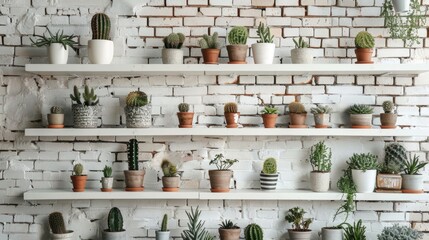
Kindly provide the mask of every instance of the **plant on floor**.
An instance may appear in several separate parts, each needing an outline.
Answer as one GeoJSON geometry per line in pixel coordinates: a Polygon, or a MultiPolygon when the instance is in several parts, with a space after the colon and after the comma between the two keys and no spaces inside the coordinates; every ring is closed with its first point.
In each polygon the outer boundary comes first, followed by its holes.
{"type": "Polygon", "coordinates": [[[309,46],[309,44],[301,37],[299,37],[297,41],[297,39],[293,39],[294,45],[295,43],[295,47],[296,49],[303,48],[308,48],[309,46]]]}
{"type": "Polygon", "coordinates": [[[366,231],[366,227],[362,224],[362,220],[359,220],[357,223],[355,222],[352,227],[352,225],[350,225],[344,229],[344,240],[366,240],[365,231],[366,231]]]}
{"type": "Polygon", "coordinates": [[[268,158],[264,161],[263,166],[262,173],[267,174],[277,174],[277,162],[275,158],[268,158]]]}
{"type": "Polygon", "coordinates": [[[163,160],[161,164],[161,166],[163,173],[165,177],[176,177],[177,175],[177,169],[176,165],[172,164],[171,162],[167,160],[163,160]]]}
{"type": "Polygon", "coordinates": [[[108,217],[108,227],[107,231],[110,232],[120,232],[125,231],[123,228],[123,218],[121,212],[117,207],[113,207],[109,212],[108,217]]]}
{"type": "Polygon", "coordinates": [[[133,91],[128,94],[126,100],[126,105],[130,107],[141,107],[146,105],[150,102],[148,102],[148,97],[146,94],[146,93],[139,91],[133,91]]]}
{"type": "Polygon", "coordinates": [[[332,154],[331,149],[325,145],[324,141],[321,141],[311,147],[310,152],[310,156],[308,160],[310,163],[312,167],[313,171],[320,172],[329,172],[331,171],[332,161],[331,163],[332,154]]]}
{"type": "Polygon", "coordinates": [[[186,38],[183,33],[172,33],[163,38],[164,48],[169,49],[181,49],[186,38]]]}
{"type": "Polygon", "coordinates": [[[247,43],[248,35],[248,31],[246,27],[238,26],[235,27],[234,26],[230,32],[229,32],[228,36],[228,40],[229,44],[233,45],[236,44],[245,44],[247,43]]]}
{"type": "Polygon", "coordinates": [[[110,34],[111,24],[110,19],[106,14],[102,13],[96,13],[92,18],[91,23],[91,27],[93,35],[92,34],[92,39],[96,39],[109,40],[110,38],[110,34]]]}
{"type": "Polygon", "coordinates": [[[197,208],[194,210],[191,206],[191,210],[190,212],[186,211],[187,217],[188,215],[189,222],[187,225],[188,229],[183,231],[180,236],[185,240],[214,240],[215,238],[209,234],[207,230],[204,227],[205,222],[200,220],[201,211],[197,208]]]}
{"type": "Polygon", "coordinates": [[[307,212],[303,209],[299,207],[295,207],[290,209],[289,209],[285,218],[286,221],[290,223],[292,223],[292,229],[296,231],[305,231],[309,230],[309,227],[313,220],[311,219],[304,219],[304,214],[307,212]]]}
{"type": "Polygon", "coordinates": [[[184,112],[189,112],[189,104],[187,103],[180,103],[178,106],[178,108],[179,112],[183,113],[184,112]]]}
{"type": "Polygon", "coordinates": [[[226,219],[220,224],[219,225],[221,229],[238,229],[240,228],[236,225],[238,224],[233,223],[231,220],[226,220],[226,219]]]}
{"type": "Polygon", "coordinates": [[[48,29],[47,29],[49,36],[41,35],[36,35],[34,36],[39,38],[35,41],[34,40],[30,38],[32,45],[38,47],[49,46],[54,43],[58,43],[62,45],[66,50],[68,46],[72,48],[74,47],[72,46],[78,44],[75,40],[72,40],[78,36],[72,35],[64,35],[64,31],[62,31],[58,30],[55,35],[48,29]]]}
{"type": "Polygon", "coordinates": [[[212,159],[209,163],[209,165],[215,165],[218,171],[219,170],[229,170],[229,168],[233,166],[233,164],[237,163],[239,161],[236,159],[224,159],[226,158],[222,155],[224,154],[216,154],[214,159],[212,159]]]}
{"type": "Polygon", "coordinates": [[[349,109],[349,114],[372,114],[374,110],[371,106],[363,104],[353,104],[349,109]]]}
{"type": "Polygon", "coordinates": [[[401,226],[398,224],[394,224],[393,226],[389,227],[385,227],[382,231],[382,233],[377,236],[377,240],[416,240],[421,239],[423,238],[423,234],[409,227],[405,226],[401,226]]]}
{"type": "Polygon", "coordinates": [[[109,178],[112,177],[112,167],[106,166],[105,166],[103,170],[103,174],[105,178],[109,178]]]}
{"type": "Polygon", "coordinates": [[[245,239],[248,240],[263,240],[263,231],[261,227],[257,224],[253,223],[247,226],[244,231],[245,239]]]}
{"type": "Polygon", "coordinates": [[[79,91],[78,87],[76,86],[74,86],[74,90],[72,95],[71,93],[70,96],[71,100],[76,102],[76,104],[84,106],[94,106],[98,104],[99,102],[97,95],[95,93],[93,88],[90,89],[87,85],[85,85],[84,90],[85,91],[81,94],[79,91]],[[82,94],[83,99],[83,103],[81,100],[81,96],[82,94]]]}
{"type": "Polygon", "coordinates": [[[63,217],[62,213],[58,212],[54,212],[49,214],[49,225],[52,231],[52,233],[57,234],[63,234],[67,233],[66,227],[65,226],[63,217]]]}
{"type": "Polygon", "coordinates": [[[347,163],[351,169],[360,170],[364,171],[369,170],[377,169],[379,165],[378,164],[377,162],[378,156],[371,153],[362,153],[360,154],[354,153],[347,163]]]}
{"type": "Polygon", "coordinates": [[[168,215],[166,214],[164,214],[163,219],[161,225],[161,231],[164,232],[168,231],[168,227],[167,229],[168,223],[168,215]]]}
{"type": "Polygon", "coordinates": [[[288,105],[289,111],[289,113],[302,114],[303,114],[307,113],[303,104],[299,102],[292,102],[288,105]]]}
{"type": "Polygon", "coordinates": [[[227,113],[236,113],[238,112],[238,108],[237,104],[233,102],[228,102],[230,103],[226,103],[224,106],[224,112],[227,113]]]}
{"type": "Polygon", "coordinates": [[[366,48],[370,49],[374,48],[375,44],[375,41],[373,36],[369,33],[365,31],[360,31],[355,38],[355,44],[356,48],[366,48]]]}
{"type": "Polygon", "coordinates": [[[422,169],[429,163],[427,162],[420,162],[419,157],[420,156],[414,155],[412,159],[411,158],[405,161],[404,172],[405,174],[410,175],[418,175],[421,169],[422,169]]]}
{"type": "Polygon", "coordinates": [[[271,105],[265,105],[263,110],[260,112],[263,114],[278,114],[279,111],[278,108],[273,105],[269,104],[271,105]]]}
{"type": "Polygon", "coordinates": [[[380,173],[397,174],[401,172],[402,172],[405,166],[405,162],[407,161],[407,152],[405,148],[400,144],[396,143],[388,144],[385,148],[385,155],[384,162],[380,167],[380,173]]]}
{"type": "Polygon", "coordinates": [[[75,164],[73,168],[73,175],[76,176],[82,176],[83,170],[84,169],[82,164],[78,163],[79,164],[75,164]]]}
{"type": "Polygon", "coordinates": [[[323,105],[317,105],[317,106],[310,109],[311,113],[316,115],[317,114],[328,114],[332,112],[332,108],[326,105],[325,106],[323,105]]]}
{"type": "Polygon", "coordinates": [[[391,101],[384,101],[382,104],[382,106],[384,113],[393,113],[395,109],[395,106],[393,102],[391,101]]]}
{"type": "Polygon", "coordinates": [[[256,42],[259,43],[273,43],[273,41],[274,35],[271,34],[270,29],[267,25],[266,27],[262,22],[260,22],[257,31],[257,36],[261,39],[256,42]]]}
{"type": "Polygon", "coordinates": [[[203,35],[202,39],[199,40],[199,44],[202,49],[219,49],[221,45],[218,37],[218,33],[216,32],[211,36],[210,36],[206,34],[203,35]]]}

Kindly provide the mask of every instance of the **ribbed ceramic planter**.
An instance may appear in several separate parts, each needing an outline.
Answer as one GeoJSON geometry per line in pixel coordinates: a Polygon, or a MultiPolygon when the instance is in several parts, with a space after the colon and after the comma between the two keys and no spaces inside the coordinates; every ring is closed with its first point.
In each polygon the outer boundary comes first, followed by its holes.
{"type": "Polygon", "coordinates": [[[260,173],[260,181],[261,189],[264,190],[275,190],[277,185],[279,174],[268,174],[260,173]]]}
{"type": "Polygon", "coordinates": [[[103,230],[103,239],[101,240],[123,240],[127,239],[126,231],[116,232],[109,232],[105,230],[104,232],[103,230]]]}
{"type": "Polygon", "coordinates": [[[218,230],[220,238],[220,240],[239,240],[241,230],[240,228],[234,229],[223,229],[219,228],[218,230]]]}
{"type": "Polygon", "coordinates": [[[313,55],[313,49],[307,48],[297,48],[291,50],[291,60],[293,64],[312,64],[314,56],[313,55]]]}
{"type": "Polygon", "coordinates": [[[343,229],[341,228],[322,228],[322,240],[343,240],[343,229]]]}
{"type": "Polygon", "coordinates": [[[92,64],[109,64],[112,62],[114,53],[114,45],[113,41],[109,40],[98,39],[88,40],[88,55],[89,59],[92,64]]]}
{"type": "Polygon", "coordinates": [[[100,113],[100,106],[85,106],[76,104],[72,104],[72,108],[74,123],[74,127],[77,128],[97,128],[98,122],[98,117],[100,113]]]}
{"type": "Polygon", "coordinates": [[[272,64],[273,62],[275,50],[275,44],[273,43],[255,43],[251,45],[252,49],[253,57],[255,65],[256,64],[272,64]]]}
{"type": "Polygon", "coordinates": [[[311,238],[311,234],[312,234],[311,230],[305,231],[295,231],[291,229],[288,229],[289,239],[292,240],[310,240],[311,238]]]}
{"type": "Polygon", "coordinates": [[[47,48],[48,54],[48,60],[50,64],[67,64],[68,58],[69,46],[66,46],[66,49],[62,44],[58,43],[51,43],[49,47],[47,48]]]}
{"type": "Polygon", "coordinates": [[[51,233],[51,238],[54,240],[58,239],[59,240],[73,240],[73,238],[74,232],[72,231],[68,231],[67,233],[61,234],[57,234],[51,233]]]}
{"type": "Polygon", "coordinates": [[[157,232],[156,230],[156,240],[169,240],[170,236],[170,231],[162,231],[158,230],[157,232]]]}
{"type": "Polygon", "coordinates": [[[372,124],[372,114],[350,114],[350,119],[351,127],[354,128],[371,128],[372,124]]]}
{"type": "Polygon", "coordinates": [[[352,177],[353,181],[356,186],[357,193],[369,193],[373,192],[375,188],[376,180],[377,170],[367,170],[365,171],[352,169],[352,177]]]}
{"type": "Polygon", "coordinates": [[[421,193],[423,192],[423,188],[424,176],[422,175],[411,175],[403,174],[402,177],[403,180],[402,185],[402,192],[407,193],[421,193]]]}
{"type": "Polygon", "coordinates": [[[211,189],[212,192],[230,192],[230,187],[229,189],[231,179],[233,172],[230,170],[209,170],[209,174],[211,189]]]}
{"type": "Polygon", "coordinates": [[[325,192],[329,190],[330,184],[330,172],[316,172],[314,171],[310,173],[310,187],[312,191],[317,192],[325,192]]]}
{"type": "Polygon", "coordinates": [[[126,106],[125,108],[126,122],[126,126],[129,128],[148,128],[152,126],[151,110],[151,106],[152,105],[148,104],[147,105],[140,107],[132,107],[126,106]]]}
{"type": "Polygon", "coordinates": [[[183,53],[182,49],[168,49],[164,48],[163,50],[162,48],[162,60],[163,64],[183,64],[183,53]]]}
{"type": "Polygon", "coordinates": [[[113,179],[114,181],[113,177],[105,178],[107,177],[102,177],[101,181],[102,185],[101,191],[106,192],[111,192],[113,187],[113,179]]]}

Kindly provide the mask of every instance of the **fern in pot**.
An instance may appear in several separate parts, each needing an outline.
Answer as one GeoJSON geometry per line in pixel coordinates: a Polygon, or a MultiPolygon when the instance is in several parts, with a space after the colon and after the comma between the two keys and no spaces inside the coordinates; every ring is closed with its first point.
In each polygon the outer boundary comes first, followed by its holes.
{"type": "Polygon", "coordinates": [[[313,49],[309,48],[309,44],[301,37],[297,38],[299,39],[293,39],[296,48],[291,50],[291,60],[293,64],[312,64],[314,56],[313,55],[313,49]]]}
{"type": "Polygon", "coordinates": [[[407,159],[407,153],[405,148],[401,145],[397,143],[393,143],[385,146],[385,154],[384,163],[380,167],[379,172],[377,175],[377,191],[385,192],[386,191],[401,191],[402,183],[402,178],[399,173],[403,171],[405,166],[405,163],[407,159]]]}
{"type": "Polygon", "coordinates": [[[91,63],[96,64],[109,64],[112,62],[114,53],[114,44],[112,40],[110,40],[110,35],[111,25],[110,18],[106,14],[102,13],[96,13],[92,18],[91,22],[92,36],[92,40],[88,40],[88,56],[91,63]]]}
{"type": "Polygon", "coordinates": [[[350,107],[348,111],[350,115],[350,119],[351,127],[354,128],[371,128],[372,126],[372,117],[373,111],[374,109],[368,105],[360,104],[355,104],[350,107]]]}
{"type": "Polygon", "coordinates": [[[377,156],[371,153],[364,153],[358,154],[356,153],[352,155],[347,163],[351,169],[352,177],[353,181],[356,186],[357,193],[370,193],[374,191],[378,166],[377,160],[378,158],[377,156]]]}
{"type": "Polygon", "coordinates": [[[330,174],[332,163],[331,161],[332,155],[331,149],[322,141],[321,141],[311,147],[310,152],[310,156],[308,160],[311,165],[313,170],[310,174],[310,186],[313,191],[318,192],[325,192],[329,190],[330,184],[330,174]]]}
{"type": "Polygon", "coordinates": [[[260,23],[257,30],[257,34],[259,38],[259,40],[255,43],[251,45],[255,65],[256,64],[272,64],[273,62],[275,50],[275,45],[273,42],[274,35],[271,34],[270,29],[267,25],[266,27],[261,21],[260,23]]]}
{"type": "Polygon", "coordinates": [[[183,64],[183,54],[182,47],[186,38],[182,33],[172,33],[163,38],[164,47],[162,50],[162,60],[163,64],[183,64]]]}
{"type": "Polygon", "coordinates": [[[204,64],[218,64],[220,51],[220,47],[221,47],[218,37],[218,33],[216,32],[211,36],[210,36],[206,34],[203,35],[203,38],[199,40],[199,45],[200,45],[203,57],[204,64]]]}
{"type": "Polygon", "coordinates": [[[277,160],[274,158],[268,158],[264,161],[263,166],[263,168],[260,174],[260,181],[261,189],[264,190],[275,190],[277,185],[279,174],[277,170],[277,160]]]}
{"type": "Polygon", "coordinates": [[[234,164],[238,162],[238,160],[236,159],[227,159],[222,155],[224,154],[216,154],[214,158],[210,161],[209,165],[215,165],[217,169],[213,170],[209,170],[209,174],[211,189],[212,192],[229,192],[230,190],[230,183],[233,173],[230,169],[233,165],[234,164]]]}
{"type": "Polygon", "coordinates": [[[52,32],[48,29],[47,29],[49,36],[41,35],[34,35],[38,38],[35,42],[32,38],[31,41],[33,46],[42,47],[47,47],[48,59],[49,64],[67,64],[69,52],[69,49],[72,48],[73,50],[73,45],[79,44],[73,39],[77,37],[73,35],[64,35],[64,32],[58,30],[56,34],[52,34],[52,32]]]}
{"type": "Polygon", "coordinates": [[[372,64],[373,62],[371,58],[374,51],[373,49],[375,45],[375,41],[373,36],[369,33],[365,31],[360,31],[355,38],[355,44],[356,48],[355,51],[356,57],[357,59],[356,64],[372,64]]]}
{"type": "Polygon", "coordinates": [[[326,105],[319,105],[315,107],[310,109],[310,110],[314,117],[315,124],[315,128],[327,128],[329,127],[329,123],[330,113],[332,112],[332,108],[326,105]]]}
{"type": "Polygon", "coordinates": [[[247,64],[246,60],[248,47],[246,43],[247,43],[248,35],[248,31],[246,27],[238,26],[232,28],[228,35],[228,39],[229,45],[227,45],[227,48],[229,60],[229,64],[247,64]]]}
{"type": "Polygon", "coordinates": [[[220,237],[221,240],[239,240],[241,230],[239,226],[238,226],[230,220],[225,220],[218,226],[220,226],[218,230],[220,237]]]}
{"type": "Polygon", "coordinates": [[[423,234],[419,232],[418,231],[406,226],[400,226],[399,224],[395,224],[392,226],[383,228],[382,233],[377,236],[377,240],[416,240],[423,239],[423,234]]]}
{"type": "Polygon", "coordinates": [[[170,236],[170,231],[168,229],[168,215],[166,214],[164,214],[161,224],[161,229],[156,231],[156,240],[169,240],[170,236]]]}
{"type": "Polygon", "coordinates": [[[395,112],[395,106],[393,102],[391,101],[384,101],[382,104],[382,106],[384,113],[381,113],[380,116],[381,128],[384,129],[392,129],[396,128],[397,116],[397,115],[395,112]]]}
{"type": "Polygon", "coordinates": [[[423,187],[423,183],[425,176],[420,173],[420,171],[429,163],[427,162],[420,162],[419,157],[415,155],[411,158],[410,158],[406,161],[405,162],[404,173],[402,176],[403,181],[402,184],[402,192],[405,193],[422,193],[424,192],[423,187]]]}
{"type": "Polygon", "coordinates": [[[73,94],[70,95],[71,100],[75,102],[72,106],[73,117],[74,121],[74,128],[97,128],[98,123],[98,119],[100,112],[100,106],[98,105],[99,101],[97,96],[95,93],[93,88],[90,89],[86,84],[83,93],[81,94],[76,86],[74,86],[73,94]],[[82,102],[81,95],[82,95],[83,100],[82,102]]]}
{"type": "Polygon", "coordinates": [[[151,106],[149,102],[148,97],[145,92],[138,91],[134,91],[129,93],[126,99],[125,116],[126,114],[126,126],[129,128],[146,128],[151,127],[152,123],[151,112],[151,106]]]}
{"type": "Polygon", "coordinates": [[[287,222],[291,223],[293,228],[289,229],[288,228],[289,239],[292,240],[310,240],[311,236],[312,230],[308,229],[313,220],[311,219],[304,219],[304,215],[306,214],[306,210],[305,212],[304,209],[298,207],[294,207],[294,208],[289,209],[285,218],[287,222]]]}
{"type": "Polygon", "coordinates": [[[121,240],[126,239],[126,231],[123,227],[123,217],[121,211],[116,207],[114,207],[110,209],[108,216],[108,228],[103,231],[103,240],[121,240]]]}

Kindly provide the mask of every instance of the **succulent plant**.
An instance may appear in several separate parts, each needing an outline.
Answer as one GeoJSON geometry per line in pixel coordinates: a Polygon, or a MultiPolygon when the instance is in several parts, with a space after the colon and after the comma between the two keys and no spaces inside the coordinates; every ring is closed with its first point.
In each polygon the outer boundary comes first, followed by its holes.
{"type": "Polygon", "coordinates": [[[355,38],[355,44],[356,48],[370,48],[370,49],[374,48],[375,44],[375,41],[373,36],[369,33],[365,31],[360,31],[355,38]]]}
{"type": "Polygon", "coordinates": [[[63,217],[62,213],[58,212],[54,212],[49,214],[49,225],[52,231],[52,233],[57,234],[62,234],[67,233],[66,227],[65,226],[63,217]]]}
{"type": "Polygon", "coordinates": [[[74,86],[74,90],[73,93],[75,94],[70,94],[70,98],[74,101],[76,102],[76,104],[87,106],[94,106],[98,104],[99,102],[97,95],[95,93],[93,88],[90,89],[87,85],[85,85],[83,94],[82,95],[84,101],[82,104],[81,98],[81,94],[78,89],[77,86],[74,86]]]}
{"type": "Polygon", "coordinates": [[[216,32],[211,36],[210,36],[206,34],[203,35],[202,39],[199,40],[199,44],[202,49],[219,49],[220,47],[220,42],[218,38],[218,33],[216,32]]]}
{"type": "Polygon", "coordinates": [[[274,107],[274,105],[265,105],[263,110],[260,112],[263,114],[278,114],[279,111],[277,107],[274,107]]]}
{"type": "Polygon", "coordinates": [[[374,110],[371,106],[363,104],[355,104],[351,106],[348,111],[350,115],[351,114],[372,114],[374,110]]]}
{"type": "Polygon", "coordinates": [[[258,225],[254,223],[252,223],[247,226],[244,231],[245,239],[246,240],[263,240],[263,232],[262,228],[258,225]]]}
{"type": "Polygon", "coordinates": [[[412,159],[411,158],[405,162],[405,164],[404,173],[408,175],[418,175],[420,170],[424,168],[428,163],[429,162],[420,162],[419,160],[419,156],[415,155],[414,155],[412,159]]]}
{"type": "Polygon", "coordinates": [[[298,40],[294,39],[293,40],[296,49],[303,48],[308,48],[309,46],[309,44],[302,39],[304,38],[300,37],[299,36],[298,40]]]}
{"type": "Polygon", "coordinates": [[[84,168],[82,164],[78,163],[79,164],[75,164],[73,168],[73,175],[76,176],[82,176],[83,170],[84,168]]]}
{"type": "Polygon", "coordinates": [[[238,44],[245,44],[247,43],[248,35],[248,31],[246,27],[238,26],[235,27],[234,26],[230,32],[229,32],[228,36],[228,40],[229,44],[233,45],[238,44]]]}
{"type": "Polygon", "coordinates": [[[276,174],[277,172],[277,162],[275,158],[268,158],[264,161],[263,166],[262,173],[267,174],[276,174]]]}
{"type": "Polygon", "coordinates": [[[391,101],[385,101],[382,103],[383,111],[386,113],[393,113],[395,108],[395,106],[393,102],[391,101]]]}
{"type": "Polygon", "coordinates": [[[181,235],[182,240],[214,240],[215,238],[209,234],[209,232],[204,228],[204,224],[205,222],[200,220],[201,211],[197,208],[194,210],[191,206],[191,212],[186,211],[189,221],[187,225],[188,229],[183,231],[181,235]]]}
{"type": "Polygon", "coordinates": [[[262,22],[260,22],[257,30],[257,34],[260,39],[260,40],[256,41],[259,43],[273,43],[273,41],[274,35],[271,35],[270,29],[267,25],[266,27],[262,22]]]}
{"type": "Polygon", "coordinates": [[[93,34],[92,39],[96,39],[109,40],[110,38],[110,34],[111,24],[110,19],[106,14],[102,13],[97,13],[92,17],[91,24],[92,32],[93,34]]]}
{"type": "Polygon", "coordinates": [[[129,107],[140,107],[144,106],[148,104],[148,97],[145,92],[139,91],[133,91],[128,94],[126,100],[126,105],[129,107]]]}
{"type": "Polygon", "coordinates": [[[393,226],[389,227],[385,227],[382,231],[382,233],[377,236],[377,240],[416,240],[421,239],[423,238],[423,234],[409,227],[405,226],[401,226],[398,224],[394,224],[393,226]]]}
{"type": "Polygon", "coordinates": [[[306,112],[305,108],[303,104],[299,102],[293,102],[288,105],[289,111],[289,113],[301,114],[306,113],[306,112]]]}
{"type": "Polygon", "coordinates": [[[190,107],[188,103],[180,103],[178,106],[179,113],[180,112],[189,112],[189,109],[190,107]]]}
{"type": "Polygon", "coordinates": [[[165,177],[173,177],[177,176],[177,167],[169,161],[167,160],[163,160],[161,164],[161,168],[165,177]]]}
{"type": "Polygon", "coordinates": [[[382,171],[384,173],[392,173],[396,174],[402,171],[405,167],[405,163],[407,160],[407,152],[406,150],[401,144],[397,143],[393,143],[388,145],[385,147],[385,154],[384,163],[382,171]]]}
{"type": "Polygon", "coordinates": [[[219,223],[220,229],[239,229],[239,227],[234,223],[230,220],[226,220],[226,218],[220,225],[219,223]]]}
{"type": "Polygon", "coordinates": [[[169,49],[181,49],[186,38],[182,33],[172,33],[163,38],[164,48],[169,49]]]}
{"type": "Polygon", "coordinates": [[[34,40],[30,38],[31,41],[33,46],[41,47],[44,46],[49,46],[54,43],[59,43],[63,45],[64,49],[68,50],[67,49],[67,45],[73,48],[73,45],[79,44],[77,42],[73,40],[76,36],[72,34],[73,35],[64,35],[63,31],[60,32],[59,29],[55,35],[48,29],[47,30],[49,35],[48,37],[44,35],[36,35],[34,36],[39,38],[35,41],[34,40]]]}
{"type": "Polygon", "coordinates": [[[356,222],[352,225],[349,224],[344,230],[344,240],[358,240],[356,239],[362,240],[366,240],[365,231],[366,233],[366,227],[362,224],[362,220],[359,220],[356,224],[356,222]]]}
{"type": "Polygon", "coordinates": [[[123,228],[123,218],[120,209],[116,208],[118,207],[114,207],[109,211],[108,218],[108,232],[118,232],[125,231],[123,228]]]}
{"type": "Polygon", "coordinates": [[[168,227],[167,229],[168,223],[168,215],[166,214],[164,214],[161,225],[161,231],[164,232],[168,231],[168,227]]]}
{"type": "Polygon", "coordinates": [[[228,170],[234,164],[239,161],[236,159],[224,159],[226,158],[222,155],[224,154],[216,154],[214,159],[212,159],[209,163],[209,165],[214,165],[216,166],[218,170],[228,170]]]}
{"type": "Polygon", "coordinates": [[[303,208],[295,207],[290,209],[289,209],[287,214],[285,218],[285,220],[292,224],[292,226],[293,230],[300,231],[304,231],[308,230],[311,223],[312,223],[312,219],[310,219],[304,220],[304,214],[306,213],[303,208]]]}
{"type": "Polygon", "coordinates": [[[224,112],[227,113],[236,113],[238,112],[238,108],[237,104],[233,102],[228,102],[230,103],[226,103],[224,107],[224,112]]]}
{"type": "Polygon", "coordinates": [[[348,159],[351,160],[347,162],[347,163],[351,169],[366,171],[367,170],[375,170],[379,167],[377,162],[378,156],[375,155],[371,153],[363,153],[359,154],[355,153],[348,159]]]}
{"type": "Polygon", "coordinates": [[[61,107],[57,106],[52,106],[50,110],[51,114],[63,114],[63,109],[61,107]]]}
{"type": "Polygon", "coordinates": [[[106,165],[103,170],[103,175],[105,178],[109,178],[112,177],[112,167],[110,167],[106,165]]]}
{"type": "Polygon", "coordinates": [[[310,156],[308,161],[309,161],[312,167],[313,171],[322,172],[329,172],[331,171],[332,161],[331,163],[332,154],[331,149],[325,145],[326,144],[322,141],[321,141],[311,147],[310,152],[310,156]]]}
{"type": "Polygon", "coordinates": [[[310,109],[311,113],[314,114],[328,114],[332,112],[332,108],[326,105],[325,106],[323,105],[318,105],[315,107],[310,109]]]}
{"type": "Polygon", "coordinates": [[[138,147],[138,141],[135,139],[130,139],[127,146],[128,154],[128,169],[131,170],[139,170],[138,153],[139,152],[138,147]]]}

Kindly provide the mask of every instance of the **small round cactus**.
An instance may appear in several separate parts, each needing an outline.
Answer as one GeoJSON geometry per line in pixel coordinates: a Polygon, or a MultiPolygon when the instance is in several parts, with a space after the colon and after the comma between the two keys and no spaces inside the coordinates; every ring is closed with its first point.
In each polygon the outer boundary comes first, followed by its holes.
{"type": "Polygon", "coordinates": [[[186,38],[183,33],[171,33],[163,39],[164,44],[164,48],[171,49],[181,49],[186,38]]]}
{"type": "Polygon", "coordinates": [[[245,238],[247,240],[263,240],[263,232],[262,228],[258,225],[253,223],[254,224],[250,224],[245,228],[244,232],[245,238]]]}
{"type": "Polygon", "coordinates": [[[238,108],[237,104],[233,102],[228,102],[230,103],[226,103],[224,107],[224,112],[227,113],[236,113],[238,112],[238,108]]]}
{"type": "Polygon", "coordinates": [[[82,164],[78,163],[79,164],[74,165],[73,172],[75,176],[81,176],[83,172],[83,168],[84,169],[82,164]]]}
{"type": "Polygon", "coordinates": [[[57,106],[52,106],[50,110],[51,114],[63,114],[63,109],[61,107],[57,106]]]}
{"type": "Polygon", "coordinates": [[[383,109],[385,113],[392,113],[394,110],[395,106],[393,102],[391,101],[384,101],[382,104],[383,109]]]}
{"type": "Polygon", "coordinates": [[[228,35],[228,40],[231,45],[238,44],[245,44],[247,43],[248,35],[248,31],[246,27],[239,26],[235,26],[237,27],[232,28],[228,35]]]}
{"type": "Polygon", "coordinates": [[[126,105],[130,107],[140,107],[144,106],[148,104],[148,98],[146,94],[146,93],[139,91],[134,91],[129,93],[126,99],[126,105]]]}
{"type": "Polygon", "coordinates": [[[267,158],[264,162],[262,172],[265,174],[276,174],[277,172],[277,162],[275,158],[267,158]]]}
{"type": "Polygon", "coordinates": [[[299,102],[293,102],[288,105],[289,111],[290,113],[301,114],[306,113],[306,111],[304,105],[299,102]]]}
{"type": "Polygon", "coordinates": [[[369,33],[365,31],[362,31],[358,33],[355,39],[355,42],[356,48],[370,48],[370,49],[374,48],[375,45],[375,41],[373,36],[369,33]]]}
{"type": "Polygon", "coordinates": [[[189,104],[185,103],[180,103],[178,106],[179,113],[180,112],[189,112],[189,104]]]}

